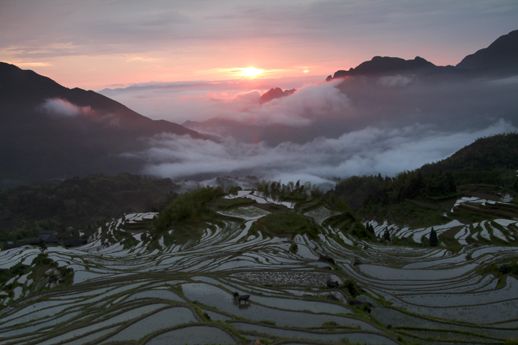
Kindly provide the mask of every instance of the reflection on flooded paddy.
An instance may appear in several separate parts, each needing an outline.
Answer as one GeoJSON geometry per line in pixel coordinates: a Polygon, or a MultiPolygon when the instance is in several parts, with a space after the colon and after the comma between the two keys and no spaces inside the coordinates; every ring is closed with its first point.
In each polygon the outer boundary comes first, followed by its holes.
{"type": "Polygon", "coordinates": [[[216,327],[200,326],[191,326],[163,333],[153,338],[145,344],[148,345],[159,345],[182,344],[237,344],[237,342],[228,334],[224,331],[216,327]]]}
{"type": "Polygon", "coordinates": [[[146,291],[142,291],[134,294],[127,298],[125,301],[130,301],[143,298],[153,298],[166,299],[181,302],[185,302],[181,297],[171,291],[165,290],[150,290],[146,291]]]}
{"type": "Polygon", "coordinates": [[[254,296],[253,301],[267,306],[274,307],[282,309],[286,309],[302,311],[305,310],[317,313],[327,313],[336,314],[340,313],[344,314],[348,314],[352,313],[346,306],[329,303],[313,301],[301,300],[285,298],[272,298],[268,297],[254,296]]]}
{"type": "Polygon", "coordinates": [[[377,334],[362,332],[356,332],[352,331],[348,332],[340,332],[340,330],[326,331],[313,331],[313,332],[279,328],[241,322],[232,322],[231,325],[243,331],[253,331],[261,334],[278,337],[279,338],[297,338],[301,339],[314,340],[338,342],[358,342],[370,344],[397,344],[397,342],[387,337],[377,334]]]}
{"type": "Polygon", "coordinates": [[[281,326],[314,327],[319,327],[325,322],[333,321],[343,326],[352,327],[359,327],[365,330],[374,330],[375,328],[364,321],[333,315],[326,315],[312,314],[304,312],[293,312],[264,307],[253,304],[254,297],[250,297],[250,303],[236,304],[232,295],[216,287],[206,284],[192,283],[194,284],[183,284],[182,289],[186,297],[193,301],[195,300],[202,303],[232,314],[252,320],[267,320],[281,326]]]}
{"type": "Polygon", "coordinates": [[[137,308],[112,317],[108,317],[107,320],[100,322],[65,333],[59,336],[55,337],[50,340],[40,343],[42,345],[48,345],[57,343],[66,340],[74,338],[81,335],[90,333],[100,329],[139,317],[144,314],[151,312],[165,306],[164,304],[156,304],[137,308]]]}
{"type": "MultiPolygon", "coordinates": [[[[283,338],[286,344],[296,344],[308,341],[383,344],[416,343],[433,344],[436,340],[445,345],[455,337],[465,342],[503,343],[510,338],[517,338],[518,282],[514,275],[498,276],[501,265],[515,262],[515,247],[501,245],[465,246],[455,251],[445,247],[405,246],[353,238],[339,230],[340,224],[330,225],[325,220],[335,213],[322,204],[307,208],[294,208],[291,212],[312,216],[316,225],[324,222],[325,228],[314,240],[305,235],[278,237],[265,233],[248,234],[253,221],[268,213],[259,207],[275,212],[264,198],[257,197],[263,204],[247,207],[231,207],[221,212],[242,219],[228,218],[200,230],[200,237],[191,241],[166,245],[166,235],[155,238],[153,244],[143,241],[143,233],[131,236],[140,244],[126,249],[122,243],[103,243],[99,238],[113,236],[99,229],[93,242],[72,250],[56,247],[48,252],[59,266],[74,270],[73,285],[51,285],[51,272],[39,282],[31,270],[9,277],[10,287],[0,292],[0,344],[103,344],[119,342],[123,344],[248,344],[262,338],[274,341],[283,338]],[[478,267],[496,266],[490,274],[481,273],[478,267]],[[234,299],[233,291],[250,297],[241,301],[234,299]]],[[[0,267],[13,267],[19,263],[31,264],[38,253],[36,248],[18,248],[0,253],[0,267]]],[[[376,233],[389,229],[392,235],[411,237],[429,232],[428,228],[413,229],[409,227],[374,223],[376,233]]],[[[489,238],[507,236],[514,232],[514,223],[494,221],[482,224],[489,238]],[[494,230],[497,224],[504,224],[499,233],[494,230]]],[[[458,226],[451,238],[471,235],[469,225],[458,226]]],[[[119,230],[116,220],[109,227],[109,231],[119,230]]],[[[436,228],[444,232],[450,224],[436,228]]]]}
{"type": "Polygon", "coordinates": [[[467,264],[459,268],[436,270],[420,270],[400,269],[383,266],[371,265],[359,265],[360,270],[364,273],[376,279],[385,280],[432,280],[430,281],[445,280],[455,278],[463,275],[476,267],[476,264],[467,264]]]}
{"type": "Polygon", "coordinates": [[[138,340],[146,335],[158,330],[190,322],[197,322],[197,320],[194,316],[192,311],[188,308],[182,307],[176,307],[160,311],[132,324],[114,336],[108,339],[106,342],[114,341],[133,340],[138,340]]]}

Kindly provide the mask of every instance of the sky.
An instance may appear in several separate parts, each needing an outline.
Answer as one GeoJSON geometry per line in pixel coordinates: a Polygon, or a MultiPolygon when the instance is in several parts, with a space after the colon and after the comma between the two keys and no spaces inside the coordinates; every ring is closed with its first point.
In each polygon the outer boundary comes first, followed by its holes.
{"type": "MultiPolygon", "coordinates": [[[[382,174],[391,176],[446,157],[480,137],[517,130],[518,120],[515,115],[518,78],[453,85],[421,85],[411,78],[399,76],[384,77],[366,88],[362,84],[324,83],[325,77],[341,69],[348,69],[377,56],[390,56],[411,59],[420,56],[437,65],[456,65],[467,55],[488,46],[500,36],[517,29],[518,1],[514,0],[274,0],[196,0],[182,1],[160,0],[137,1],[131,0],[0,0],[0,60],[49,77],[64,86],[95,90],[152,119],[166,119],[218,137],[214,142],[164,135],[148,139],[148,149],[123,154],[148,162],[142,173],[163,177],[184,178],[194,174],[257,174],[270,179],[300,180],[318,183],[357,174],[382,174]],[[298,90],[292,96],[262,104],[258,97],[273,87],[298,90]]],[[[54,98],[41,106],[69,118],[91,110],[54,98]]]]}
{"type": "Polygon", "coordinates": [[[256,78],[267,79],[300,78],[299,84],[352,67],[377,55],[401,57],[407,59],[421,56],[438,65],[456,64],[466,55],[488,45],[499,36],[516,29],[518,3],[514,0],[438,0],[430,1],[408,0],[223,0],[191,0],[187,1],[155,0],[146,1],[124,0],[2,0],[0,4],[0,60],[48,76],[64,86],[96,90],[126,87],[133,84],[157,82],[212,81],[240,79],[251,79],[243,69],[252,67],[263,71],[256,78]]]}

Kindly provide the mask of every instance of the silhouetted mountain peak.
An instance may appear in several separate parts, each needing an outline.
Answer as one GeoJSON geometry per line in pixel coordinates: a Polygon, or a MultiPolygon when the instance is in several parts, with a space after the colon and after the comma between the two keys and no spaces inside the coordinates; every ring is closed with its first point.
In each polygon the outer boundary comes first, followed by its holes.
{"type": "Polygon", "coordinates": [[[358,76],[370,76],[402,74],[419,74],[427,76],[479,76],[482,74],[490,74],[497,76],[513,75],[518,73],[518,29],[500,37],[489,46],[465,57],[460,63],[455,66],[437,66],[430,62],[418,56],[412,60],[405,60],[401,58],[375,56],[369,61],[364,62],[354,68],[347,70],[340,70],[327,77],[326,81],[339,78],[358,76]]]}
{"type": "Polygon", "coordinates": [[[281,88],[275,87],[277,88],[272,88],[268,91],[261,95],[260,102],[261,103],[265,103],[270,101],[274,99],[280,98],[288,96],[292,94],[296,91],[296,89],[286,90],[283,91],[281,88]]]}
{"type": "Polygon", "coordinates": [[[501,71],[518,72],[518,29],[505,35],[501,36],[486,48],[480,49],[476,53],[466,56],[456,67],[461,69],[485,71],[501,71]]]}
{"type": "Polygon", "coordinates": [[[387,57],[375,56],[371,60],[362,63],[355,68],[352,68],[347,71],[343,70],[339,70],[334,74],[333,78],[338,78],[352,76],[365,76],[387,74],[411,72],[428,69],[437,67],[432,63],[418,56],[412,60],[405,60],[401,58],[393,57],[387,57]]]}

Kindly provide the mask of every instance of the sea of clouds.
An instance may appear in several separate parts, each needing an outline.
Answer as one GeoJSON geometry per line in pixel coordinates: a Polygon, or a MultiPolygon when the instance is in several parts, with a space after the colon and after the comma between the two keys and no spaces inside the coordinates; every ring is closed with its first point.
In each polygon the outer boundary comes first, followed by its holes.
{"type": "Polygon", "coordinates": [[[236,176],[251,175],[270,180],[324,182],[355,175],[379,174],[393,176],[402,171],[416,169],[425,164],[444,159],[479,138],[501,133],[516,131],[518,120],[518,102],[513,95],[518,94],[518,82],[487,80],[454,81],[427,83],[416,77],[395,75],[372,80],[360,78],[302,85],[293,95],[260,104],[259,99],[261,92],[256,90],[223,91],[193,95],[170,102],[171,111],[189,111],[192,121],[186,126],[210,135],[216,140],[196,140],[189,137],[163,134],[147,139],[147,149],[136,152],[126,152],[124,156],[141,159],[146,162],[143,173],[156,176],[180,179],[195,176],[236,176]]]}

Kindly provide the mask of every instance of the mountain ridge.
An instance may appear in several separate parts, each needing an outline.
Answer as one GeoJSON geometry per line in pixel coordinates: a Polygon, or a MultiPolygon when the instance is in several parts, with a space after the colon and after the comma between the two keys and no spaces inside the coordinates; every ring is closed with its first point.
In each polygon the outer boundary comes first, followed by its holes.
{"type": "Polygon", "coordinates": [[[462,61],[455,66],[438,66],[418,56],[412,60],[405,60],[398,57],[376,56],[371,59],[360,64],[354,68],[347,70],[338,70],[334,74],[327,77],[326,81],[340,78],[362,76],[377,76],[395,73],[399,74],[410,73],[421,74],[425,75],[446,74],[473,76],[478,76],[482,74],[518,73],[518,29],[498,38],[486,48],[481,49],[474,53],[466,56],[462,61]]]}
{"type": "Polygon", "coordinates": [[[456,65],[457,68],[475,71],[488,72],[492,70],[499,72],[518,72],[518,30],[514,30],[507,34],[501,36],[488,46],[488,47],[481,49],[474,53],[466,56],[461,62],[456,65]]]}
{"type": "Polygon", "coordinates": [[[143,165],[142,161],[121,155],[126,152],[144,149],[147,145],[145,139],[164,132],[176,135],[188,135],[196,139],[207,139],[203,135],[177,124],[162,120],[152,120],[103,95],[78,88],[66,88],[49,78],[30,70],[23,70],[14,65],[0,62],[0,161],[7,162],[0,171],[0,187],[4,188],[16,185],[64,176],[85,175],[92,173],[104,173],[139,172],[143,165]]]}

